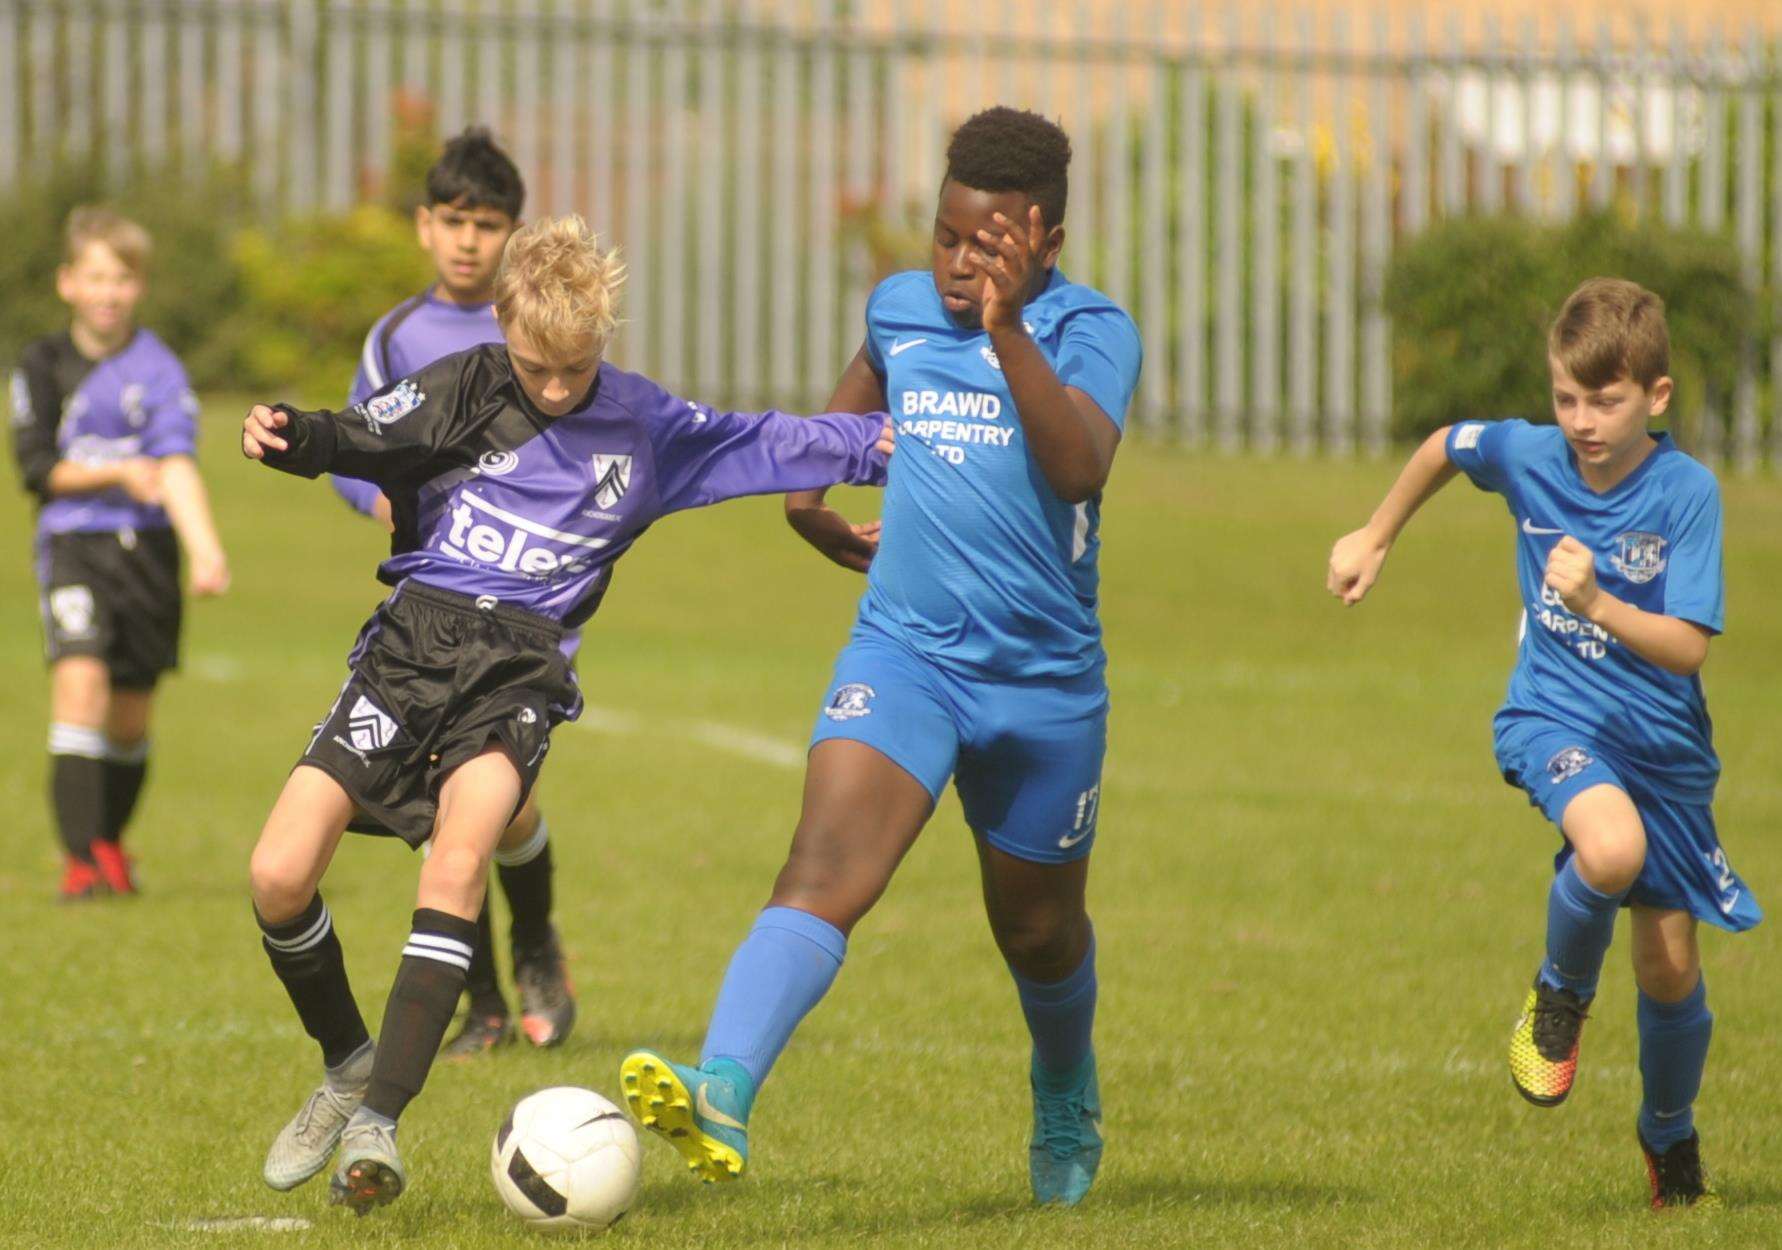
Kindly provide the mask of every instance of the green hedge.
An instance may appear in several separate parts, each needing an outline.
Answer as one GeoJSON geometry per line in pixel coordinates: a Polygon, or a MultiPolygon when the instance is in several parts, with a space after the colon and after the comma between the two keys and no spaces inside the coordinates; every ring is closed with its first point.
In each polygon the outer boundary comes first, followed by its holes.
{"type": "Polygon", "coordinates": [[[1601,214],[1560,225],[1504,216],[1445,220],[1397,252],[1387,279],[1386,302],[1394,321],[1394,435],[1409,440],[1461,419],[1512,416],[1552,420],[1546,345],[1547,328],[1568,294],[1588,277],[1608,275],[1638,281],[1664,298],[1672,343],[1672,374],[1678,386],[1668,423],[1686,443],[1695,435],[1705,404],[1725,412],[1745,335],[1763,332],[1758,313],[1769,302],[1743,284],[1737,248],[1728,237],[1650,224],[1635,226],[1618,214],[1601,214]]]}
{"type": "Polygon", "coordinates": [[[141,222],[154,237],[155,253],[140,319],[179,353],[198,387],[256,391],[338,403],[349,387],[362,337],[377,316],[430,282],[432,269],[417,245],[411,219],[392,205],[366,205],[343,215],[292,219],[267,227],[250,224],[256,217],[239,174],[223,169],[202,180],[169,179],[108,195],[92,172],[74,169],[0,199],[0,291],[0,366],[11,366],[25,342],[65,326],[69,315],[54,290],[54,273],[62,258],[62,225],[72,207],[103,202],[141,222]]]}

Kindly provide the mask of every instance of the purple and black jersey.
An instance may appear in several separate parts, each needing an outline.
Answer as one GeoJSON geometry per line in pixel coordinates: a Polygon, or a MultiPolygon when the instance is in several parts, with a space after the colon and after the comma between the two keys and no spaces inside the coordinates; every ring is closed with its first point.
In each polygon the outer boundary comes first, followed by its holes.
{"type": "Polygon", "coordinates": [[[593,614],[609,583],[613,564],[652,523],[669,513],[747,495],[814,489],[839,483],[882,484],[887,460],[875,447],[885,423],[882,415],[829,414],[807,419],[775,411],[751,414],[716,411],[672,395],[646,378],[602,364],[590,394],[574,412],[553,419],[527,401],[503,346],[493,343],[446,357],[345,411],[300,412],[286,407],[288,451],[266,456],[270,466],[309,478],[329,471],[375,483],[391,501],[394,524],[390,558],[379,567],[380,581],[396,586],[408,579],[472,597],[485,597],[575,626],[593,614]]]}
{"type": "Polygon", "coordinates": [[[47,480],[58,461],[94,466],[135,458],[195,454],[197,404],[181,362],[155,335],[139,328],[125,348],[97,362],[82,355],[67,332],[35,341],[25,348],[11,384],[14,448],[26,488],[39,497],[38,535],[168,529],[170,520],[162,507],[135,502],[122,489],[52,497],[47,480]]]}
{"type": "MultiPolygon", "coordinates": [[[[397,305],[375,322],[367,334],[349,397],[349,404],[360,404],[392,382],[415,373],[443,357],[488,343],[502,342],[502,335],[491,304],[463,306],[438,298],[431,288],[397,305]]],[[[379,491],[371,482],[334,475],[330,483],[354,510],[370,516],[379,491]]]]}

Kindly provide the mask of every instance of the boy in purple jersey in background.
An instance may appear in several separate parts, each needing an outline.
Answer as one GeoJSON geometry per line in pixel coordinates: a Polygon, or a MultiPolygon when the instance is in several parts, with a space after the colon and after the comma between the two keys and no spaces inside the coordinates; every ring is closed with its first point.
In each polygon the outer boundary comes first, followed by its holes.
{"type": "Polygon", "coordinates": [[[423,1084],[469,970],[491,854],[520,841],[512,822],[537,778],[554,724],[577,717],[583,705],[560,638],[594,614],[609,584],[613,565],[651,524],[670,513],[744,495],[883,481],[891,429],[884,416],[725,413],[691,403],[601,361],[616,321],[623,268],[577,217],[544,220],[513,235],[497,275],[495,307],[505,341],[450,355],[342,413],[254,407],[244,424],[243,454],[305,478],[333,471],[375,482],[392,503],[392,552],[378,576],[395,590],[365,626],[349,658],[350,675],[285,784],[251,857],[252,894],[267,953],[305,1028],[322,1049],[326,1078],[273,1142],[263,1174],[272,1187],[289,1190],[322,1170],[339,1145],[332,1198],[361,1212],[395,1199],[406,1185],[395,1122],[423,1084]],[[317,886],[347,828],[432,846],[420,872],[416,910],[375,1048],[351,994],[339,941],[317,886]]]}
{"type": "MultiPolygon", "coordinates": [[[[471,127],[450,141],[426,177],[427,204],[416,210],[417,237],[436,265],[437,282],[379,317],[367,335],[348,402],[359,405],[394,380],[406,377],[450,354],[503,339],[493,308],[493,284],[504,246],[518,226],[526,192],[519,170],[484,129],[471,127]]],[[[548,830],[534,795],[515,818],[515,846],[495,852],[496,870],[510,907],[514,979],[521,999],[521,1029],[535,1046],[557,1046],[569,1035],[576,1014],[559,938],[551,922],[554,872],[548,830]]],[[[496,973],[491,907],[485,894],[471,966],[466,981],[468,1007],[462,1029],[443,1051],[449,1058],[471,1058],[512,1040],[514,1025],[496,973]]],[[[331,474],[330,484],[354,509],[391,527],[390,503],[372,482],[331,474]]],[[[564,634],[564,655],[573,660],[580,641],[579,629],[564,634]]]]}
{"type": "Polygon", "coordinates": [[[14,447],[25,487],[37,496],[36,565],[52,687],[50,737],[52,810],[66,853],[61,892],[64,899],[136,892],[121,840],[145,780],[154,689],[161,674],[176,667],[181,619],[180,556],[183,548],[193,595],[220,595],[229,583],[227,564],[195,462],[197,402],[176,356],[135,320],[152,245],[142,227],[108,210],[81,207],[70,215],[56,289],[73,313],[69,330],[27,345],[11,381],[14,447]]]}

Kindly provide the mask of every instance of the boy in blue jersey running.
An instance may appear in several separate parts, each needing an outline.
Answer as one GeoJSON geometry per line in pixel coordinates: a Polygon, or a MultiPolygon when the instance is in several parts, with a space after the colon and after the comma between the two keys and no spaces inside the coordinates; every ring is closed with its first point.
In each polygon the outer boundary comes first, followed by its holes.
{"type": "Polygon", "coordinates": [[[1692,1204],[1710,1196],[1692,1118],[1712,1029],[1695,930],[1702,919],[1734,933],[1755,926],[1763,914],[1719,844],[1710,806],[1719,772],[1699,672],[1723,623],[1722,516],[1713,473],[1647,426],[1669,405],[1668,334],[1660,298],[1630,282],[1594,278],[1571,295],[1551,328],[1548,343],[1557,428],[1520,421],[1466,422],[1437,431],[1417,451],[1367,526],[1338,540],[1331,555],[1327,587],[1348,605],[1359,603],[1376,580],[1391,545],[1417,508],[1458,473],[1503,496],[1519,528],[1516,566],[1525,606],[1517,662],[1494,726],[1498,767],[1558,826],[1564,839],[1548,901],[1546,953],[1512,1037],[1509,1058],[1515,1088],[1535,1106],[1556,1107],[1573,1086],[1580,1037],[1620,907],[1630,908],[1643,1097],[1637,1126],[1654,1208],[1692,1204]]]}
{"type": "Polygon", "coordinates": [[[931,271],[902,272],[881,283],[867,302],[866,338],[829,401],[835,411],[891,411],[904,447],[889,474],[882,527],[850,525],[811,491],[788,498],[788,519],[818,548],[869,576],[852,639],[839,658],[812,737],[801,817],[771,897],[727,969],[697,1068],[639,1049],[622,1061],[621,1089],[641,1123],[669,1139],[704,1180],[731,1180],[746,1166],[748,1117],[760,1086],[800,1020],[823,997],[840,969],[849,933],[878,899],[953,776],[980,857],[985,905],[1032,1034],[1030,1182],[1038,1201],[1076,1204],[1089,1189],[1101,1158],[1100,1105],[1091,1035],[1096,996],[1094,939],[1084,900],[1088,861],[1096,830],[1108,700],[1097,606],[1098,507],[1140,368],[1141,344],[1131,319],[1101,293],[1069,281],[1056,267],[1064,236],[1069,140],[1057,126],[1033,114],[998,107],[972,117],[952,136],[934,224],[931,271]]]}
{"type": "MultiPolygon", "coordinates": [[[[426,177],[426,204],[415,211],[417,239],[435,265],[436,283],[381,316],[367,333],[348,404],[364,404],[376,393],[451,354],[504,340],[494,309],[494,283],[504,247],[520,223],[526,188],[519,170],[484,128],[469,128],[449,141],[426,177]]],[[[548,829],[534,792],[514,820],[514,846],[495,851],[495,869],[511,913],[512,968],[521,1006],[520,1029],[534,1046],[561,1045],[573,1027],[576,1009],[559,937],[551,920],[555,871],[548,829]]],[[[491,904],[485,892],[465,987],[467,1010],[460,1030],[441,1053],[460,1060],[485,1054],[512,1040],[515,1027],[496,972],[491,904]]],[[[391,503],[373,482],[330,474],[330,483],[352,508],[392,528],[391,503]]],[[[563,653],[573,661],[583,635],[578,628],[564,632],[563,653]]]]}

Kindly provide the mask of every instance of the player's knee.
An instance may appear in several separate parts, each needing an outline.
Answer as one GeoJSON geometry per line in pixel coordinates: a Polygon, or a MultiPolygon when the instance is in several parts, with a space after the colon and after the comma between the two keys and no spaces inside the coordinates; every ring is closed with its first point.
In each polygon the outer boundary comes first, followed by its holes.
{"type": "Polygon", "coordinates": [[[1643,868],[1646,851],[1646,843],[1643,830],[1637,822],[1597,831],[1590,837],[1574,844],[1579,873],[1588,885],[1602,893],[1618,894],[1632,886],[1643,868]]]}
{"type": "Polygon", "coordinates": [[[1086,914],[1047,909],[1016,916],[992,916],[991,923],[999,949],[1007,963],[1020,975],[1030,980],[1048,982],[1061,980],[1071,975],[1082,963],[1089,946],[1089,922],[1086,914]]]}
{"type": "Polygon", "coordinates": [[[1700,974],[1699,966],[1690,953],[1655,945],[1635,948],[1633,957],[1636,983],[1647,996],[1665,1003],[1677,1002],[1688,996],[1694,990],[1700,974]]]}
{"type": "Polygon", "coordinates": [[[794,907],[822,918],[846,933],[866,914],[883,891],[886,881],[840,854],[801,848],[797,844],[776,880],[770,903],[774,906],[794,907]]]}
{"type": "Polygon", "coordinates": [[[486,878],[489,858],[470,846],[456,845],[441,847],[436,844],[423,866],[421,875],[424,884],[429,888],[454,894],[466,894],[474,889],[479,890],[486,878]]]}
{"type": "Polygon", "coordinates": [[[315,891],[309,866],[272,839],[263,836],[250,857],[249,874],[254,906],[263,919],[275,923],[299,915],[315,891]]]}

